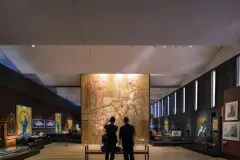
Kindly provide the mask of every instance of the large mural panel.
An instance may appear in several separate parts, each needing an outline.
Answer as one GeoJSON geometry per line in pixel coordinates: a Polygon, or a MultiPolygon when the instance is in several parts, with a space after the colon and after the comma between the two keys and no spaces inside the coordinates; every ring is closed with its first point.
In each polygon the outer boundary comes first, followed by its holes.
{"type": "Polygon", "coordinates": [[[17,133],[18,135],[22,135],[23,137],[27,137],[32,134],[32,109],[29,107],[24,106],[20,105],[18,105],[16,106],[17,128],[17,133]]]}
{"type": "Polygon", "coordinates": [[[128,116],[130,120],[130,123],[134,125],[136,130],[136,139],[144,139],[148,142],[149,138],[149,75],[141,74],[86,74],[81,76],[81,93],[82,115],[82,137],[83,143],[96,144],[100,144],[102,136],[105,132],[103,127],[107,120],[112,116],[116,116],[116,123],[119,127],[123,125],[123,120],[125,116],[128,116]]]}

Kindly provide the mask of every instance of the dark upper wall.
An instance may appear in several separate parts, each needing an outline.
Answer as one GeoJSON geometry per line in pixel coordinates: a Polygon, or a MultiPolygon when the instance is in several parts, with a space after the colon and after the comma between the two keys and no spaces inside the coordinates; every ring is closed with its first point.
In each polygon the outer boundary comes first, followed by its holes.
{"type": "Polygon", "coordinates": [[[41,86],[19,74],[15,72],[0,64],[0,97],[1,95],[0,102],[0,115],[6,115],[10,113],[15,113],[16,105],[20,104],[32,107],[32,111],[33,119],[41,118],[46,119],[54,119],[54,113],[63,113],[63,120],[64,120],[70,117],[74,120],[75,123],[80,123],[80,108],[68,101],[59,96],[47,89],[41,86]]]}
{"type": "MultiPolygon", "coordinates": [[[[164,125],[164,120],[168,118],[169,124],[169,129],[176,127],[182,130],[184,135],[186,134],[186,130],[189,124],[191,132],[190,130],[191,137],[189,138],[193,140],[198,140],[199,138],[197,135],[197,122],[201,117],[205,117],[207,120],[207,136],[209,136],[211,131],[212,123],[212,118],[218,118],[219,122],[219,129],[221,126],[221,108],[224,104],[224,90],[232,88],[236,86],[237,60],[238,55],[234,57],[201,76],[189,83],[176,91],[177,93],[177,113],[175,116],[173,113],[174,102],[173,93],[169,94],[170,100],[170,114],[171,115],[167,116],[167,96],[163,98],[164,102],[164,116],[160,118],[161,122],[160,121],[162,128],[164,125]],[[214,69],[216,72],[216,107],[211,109],[211,73],[214,69]],[[198,110],[194,112],[195,90],[195,80],[198,80],[198,110]],[[187,112],[183,113],[183,89],[185,86],[185,97],[186,111],[187,112]]],[[[218,144],[219,150],[220,152],[221,148],[221,128],[218,132],[212,134],[214,139],[213,142],[218,144]]],[[[153,121],[157,124],[157,119],[153,121]]]]}

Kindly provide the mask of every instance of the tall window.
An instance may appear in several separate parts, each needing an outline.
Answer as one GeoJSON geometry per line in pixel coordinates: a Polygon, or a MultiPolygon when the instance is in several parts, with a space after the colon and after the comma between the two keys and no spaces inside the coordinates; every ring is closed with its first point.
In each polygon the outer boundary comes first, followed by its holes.
{"type": "Polygon", "coordinates": [[[167,114],[169,117],[169,95],[167,98],[167,114]]]}
{"type": "Polygon", "coordinates": [[[163,104],[163,98],[161,101],[161,105],[162,109],[161,107],[162,111],[162,117],[164,117],[164,111],[163,113],[164,104],[163,106],[164,102],[163,104]]]}
{"type": "Polygon", "coordinates": [[[215,91],[216,93],[216,71],[212,71],[211,76],[211,107],[214,108],[215,106],[216,96],[215,91]]]}
{"type": "Polygon", "coordinates": [[[185,113],[185,86],[183,89],[183,113],[185,113]]]}
{"type": "Polygon", "coordinates": [[[160,101],[156,102],[158,103],[158,119],[160,116],[160,101]]]}
{"type": "Polygon", "coordinates": [[[174,95],[174,114],[176,114],[177,110],[177,101],[176,103],[177,97],[177,92],[175,92],[174,95]]]}
{"type": "Polygon", "coordinates": [[[154,118],[157,118],[157,103],[155,103],[154,106],[154,118]]]}
{"type": "Polygon", "coordinates": [[[150,105],[151,115],[154,113],[153,110],[153,104],[150,105]]]}
{"type": "Polygon", "coordinates": [[[237,59],[237,70],[236,68],[237,72],[237,84],[236,82],[237,86],[240,86],[240,55],[237,59]]]}
{"type": "Polygon", "coordinates": [[[195,84],[195,101],[194,110],[197,111],[198,107],[198,82],[196,79],[195,84]]]}

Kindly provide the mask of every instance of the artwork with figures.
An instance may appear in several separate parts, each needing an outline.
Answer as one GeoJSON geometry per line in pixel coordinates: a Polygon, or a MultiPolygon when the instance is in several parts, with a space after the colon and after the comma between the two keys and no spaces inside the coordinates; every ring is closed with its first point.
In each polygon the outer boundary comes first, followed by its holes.
{"type": "Polygon", "coordinates": [[[225,120],[228,121],[234,120],[238,120],[238,101],[233,102],[227,103],[226,102],[225,113],[225,120]]]}
{"type": "Polygon", "coordinates": [[[83,143],[94,144],[100,144],[102,136],[105,132],[104,125],[108,119],[112,116],[116,116],[116,125],[120,126],[123,125],[123,120],[125,116],[128,116],[130,120],[130,123],[134,125],[136,130],[136,139],[142,139],[149,140],[149,79],[149,75],[141,74],[86,74],[81,76],[81,93],[82,115],[82,137],[83,143]]]}
{"type": "Polygon", "coordinates": [[[239,140],[240,136],[239,134],[240,130],[240,122],[224,122],[223,125],[223,138],[224,140],[228,140],[239,141],[240,139],[239,140]]]}
{"type": "Polygon", "coordinates": [[[55,127],[55,133],[57,134],[61,134],[62,130],[62,115],[60,113],[56,113],[55,116],[55,124],[56,122],[55,127]]]}
{"type": "Polygon", "coordinates": [[[16,122],[15,115],[11,113],[9,116],[7,123],[7,136],[15,136],[16,134],[16,122]]]}
{"type": "Polygon", "coordinates": [[[206,117],[202,117],[198,119],[197,124],[197,135],[201,138],[207,137],[206,136],[207,125],[207,121],[206,117]]]}
{"type": "Polygon", "coordinates": [[[16,108],[16,113],[17,117],[16,115],[17,121],[17,134],[20,135],[21,135],[26,138],[27,137],[32,134],[32,109],[29,107],[24,106],[20,105],[17,105],[16,108]]]}

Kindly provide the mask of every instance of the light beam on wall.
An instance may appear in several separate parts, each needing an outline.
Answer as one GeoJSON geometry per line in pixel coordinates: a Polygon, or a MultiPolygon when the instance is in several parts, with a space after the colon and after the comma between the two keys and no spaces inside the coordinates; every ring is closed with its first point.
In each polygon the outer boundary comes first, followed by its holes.
{"type": "Polygon", "coordinates": [[[185,103],[185,86],[183,89],[183,113],[185,113],[185,106],[186,108],[185,103]]]}
{"type": "Polygon", "coordinates": [[[174,96],[174,114],[176,114],[177,108],[176,109],[177,105],[177,101],[176,103],[177,96],[177,93],[175,91],[174,96]]]}
{"type": "Polygon", "coordinates": [[[167,113],[169,117],[169,96],[167,98],[167,111],[168,113],[167,113]]]}
{"type": "Polygon", "coordinates": [[[216,95],[215,96],[216,88],[216,71],[212,71],[211,76],[211,107],[214,108],[215,107],[216,95]]]}
{"type": "Polygon", "coordinates": [[[164,116],[163,109],[163,98],[161,101],[162,105],[162,109],[161,107],[162,111],[162,118],[164,116]]]}
{"type": "Polygon", "coordinates": [[[198,82],[196,79],[195,84],[195,103],[194,107],[195,105],[194,110],[197,111],[198,107],[198,82]]]}

